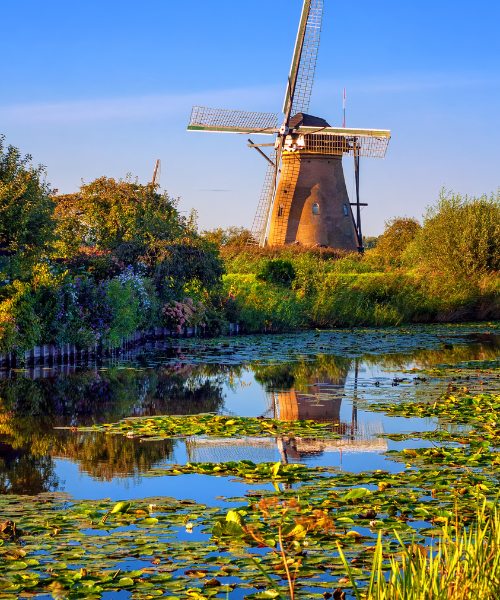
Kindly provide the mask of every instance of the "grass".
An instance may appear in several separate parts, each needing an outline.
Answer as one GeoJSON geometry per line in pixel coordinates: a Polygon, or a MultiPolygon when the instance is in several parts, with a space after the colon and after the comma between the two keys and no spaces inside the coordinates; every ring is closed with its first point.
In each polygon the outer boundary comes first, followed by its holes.
{"type": "Polygon", "coordinates": [[[281,251],[260,249],[225,250],[226,274],[224,281],[227,294],[234,296],[239,312],[239,322],[247,332],[274,332],[308,328],[354,327],[359,326],[398,326],[402,324],[483,320],[500,318],[500,280],[496,274],[465,278],[423,269],[418,270],[384,263],[375,252],[369,251],[363,256],[352,254],[348,255],[322,249],[308,251],[285,248],[281,251]],[[283,285],[260,281],[257,277],[265,264],[277,257],[291,262],[295,275],[293,281],[283,285]]]}

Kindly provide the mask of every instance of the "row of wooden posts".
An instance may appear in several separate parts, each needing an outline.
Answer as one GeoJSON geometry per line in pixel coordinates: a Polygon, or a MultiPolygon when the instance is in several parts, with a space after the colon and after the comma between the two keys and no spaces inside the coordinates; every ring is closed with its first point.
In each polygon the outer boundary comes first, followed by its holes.
{"type": "MultiPolygon", "coordinates": [[[[141,345],[152,340],[164,340],[170,338],[192,337],[200,334],[205,338],[205,331],[196,327],[188,327],[183,329],[181,333],[164,327],[157,327],[146,332],[137,332],[122,339],[117,347],[107,347],[97,344],[93,347],[83,349],[71,344],[65,344],[58,346],[51,344],[36,347],[24,352],[24,362],[31,364],[44,364],[57,363],[68,364],[86,357],[109,356],[119,354],[122,350],[141,345]]],[[[15,366],[23,357],[15,353],[0,355],[0,366],[15,366]]],[[[239,333],[239,325],[230,323],[228,332],[230,336],[239,333]]]]}

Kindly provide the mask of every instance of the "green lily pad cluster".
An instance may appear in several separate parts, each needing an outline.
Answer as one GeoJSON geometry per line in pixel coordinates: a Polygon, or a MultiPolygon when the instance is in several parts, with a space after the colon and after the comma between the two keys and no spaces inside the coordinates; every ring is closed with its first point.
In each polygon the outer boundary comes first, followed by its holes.
{"type": "MultiPolygon", "coordinates": [[[[130,418],[125,419],[113,424],[106,424],[77,428],[76,431],[100,431],[109,434],[120,434],[129,437],[139,437],[144,440],[157,440],[167,438],[205,435],[219,438],[240,437],[272,437],[282,436],[326,438],[330,439],[341,438],[336,432],[336,425],[320,423],[311,420],[293,421],[282,421],[275,419],[265,419],[202,414],[190,416],[165,416],[130,418]]],[[[76,429],[67,427],[62,429],[76,429]]]]}
{"type": "Polygon", "coordinates": [[[193,473],[216,476],[233,476],[250,483],[266,481],[283,482],[303,482],[312,480],[336,469],[324,467],[308,467],[298,463],[287,464],[267,462],[257,463],[247,460],[216,463],[212,462],[198,463],[188,463],[184,465],[174,465],[164,468],[151,469],[144,475],[149,477],[160,476],[173,476],[193,473]]]}
{"type": "MultiPolygon", "coordinates": [[[[201,600],[232,592],[235,586],[250,593],[264,586],[266,581],[254,561],[276,573],[279,586],[282,573],[279,557],[272,552],[263,555],[236,538],[220,539],[215,532],[221,521],[225,521],[226,511],[172,498],[149,498],[137,502],[77,501],[48,495],[44,497],[3,496],[0,500],[2,515],[10,518],[1,535],[0,576],[0,599],[16,598],[27,594],[48,593],[70,600],[81,598],[97,599],[107,592],[127,589],[133,599],[145,599],[162,596],[185,597],[201,600]],[[204,534],[195,534],[192,541],[178,540],[178,530],[185,531],[184,538],[197,527],[205,527],[204,534]]],[[[320,531],[309,534],[300,573],[306,579],[299,587],[298,598],[320,598],[324,590],[332,587],[332,583],[323,578],[330,571],[338,579],[342,572],[342,562],[333,556],[337,539],[345,540],[346,552],[371,553],[363,547],[361,537],[340,533],[332,535],[320,531]]],[[[261,527],[264,515],[251,499],[237,514],[244,513],[249,524],[261,527]]],[[[306,499],[299,505],[310,513],[306,499]]]]}
{"type": "Polygon", "coordinates": [[[493,373],[500,370],[500,363],[498,359],[487,359],[483,360],[470,360],[454,363],[445,363],[419,368],[415,367],[402,371],[406,373],[425,373],[433,376],[446,377],[451,377],[455,380],[465,379],[484,374],[495,374],[498,378],[498,373],[493,373]]]}
{"type": "MultiPolygon", "coordinates": [[[[349,558],[356,578],[363,582],[369,575],[373,558],[374,538],[380,531],[383,535],[384,551],[390,554],[396,552],[395,531],[405,543],[425,543],[426,536],[437,535],[440,527],[455,520],[457,513],[461,522],[473,522],[476,506],[495,495],[495,484],[485,476],[464,471],[459,478],[455,469],[437,468],[425,471],[412,470],[394,474],[382,471],[357,474],[347,473],[323,476],[296,489],[285,489],[277,493],[270,490],[257,490],[242,498],[227,499],[237,505],[231,511],[167,497],[115,503],[108,501],[77,501],[61,496],[4,496],[0,498],[1,525],[0,598],[16,598],[27,593],[58,593],[61,598],[100,598],[105,592],[126,589],[133,599],[144,600],[162,595],[200,600],[231,593],[235,585],[252,595],[268,584],[260,568],[274,574],[279,589],[285,592],[283,564],[277,552],[258,550],[261,535],[271,547],[274,533],[269,526],[270,519],[275,518],[279,503],[294,501],[295,508],[288,513],[292,527],[284,531],[297,537],[294,557],[299,555],[297,598],[319,598],[327,590],[342,587],[345,570],[338,554],[338,543],[349,558]],[[310,519],[325,521],[325,527],[307,528],[310,519]],[[257,539],[242,532],[242,522],[255,532],[257,539]],[[269,499],[272,503],[264,510],[261,502],[269,499]]],[[[262,470],[270,465],[255,465],[262,470]]]]}
{"type": "MultiPolygon", "coordinates": [[[[497,332],[500,327],[500,322],[490,323],[478,322],[404,326],[404,327],[342,329],[307,331],[298,331],[292,334],[264,335],[248,335],[230,339],[224,338],[207,339],[202,341],[198,339],[172,339],[168,347],[178,348],[182,353],[182,361],[186,363],[223,364],[227,365],[259,362],[263,364],[278,364],[288,361],[311,357],[324,353],[333,353],[337,356],[350,357],[368,354],[373,355],[404,353],[441,348],[445,346],[466,346],[469,341],[467,337],[474,333],[497,332]]],[[[163,356],[160,364],[173,365],[179,364],[179,357],[163,356]]],[[[161,353],[155,352],[154,356],[160,360],[161,353]]]]}
{"type": "MultiPolygon", "coordinates": [[[[400,551],[396,535],[406,544],[429,545],[445,525],[457,523],[473,525],[478,506],[486,505],[486,515],[495,509],[500,481],[500,464],[496,450],[500,445],[500,396],[493,394],[472,394],[461,389],[484,380],[497,377],[493,365],[490,373],[462,365],[453,375],[451,366],[431,375],[430,379],[452,376],[448,394],[428,402],[374,404],[371,409],[396,416],[435,418],[438,423],[436,431],[388,435],[394,441],[421,439],[434,442],[434,447],[388,451],[387,458],[407,465],[399,472],[330,473],[320,468],[246,461],[219,463],[192,463],[151,468],[142,476],[196,474],[235,477],[246,482],[274,482],[275,489],[251,490],[243,497],[226,499],[232,509],[163,497],[120,502],[75,500],[64,495],[0,496],[0,600],[9,600],[39,594],[65,599],[113,597],[114,592],[126,593],[133,600],[144,600],[157,597],[200,600],[229,597],[236,590],[242,590],[249,600],[271,600],[279,595],[262,573],[271,573],[279,591],[287,595],[282,558],[277,551],[276,523],[285,504],[287,508],[284,536],[293,542],[289,564],[297,566],[297,600],[320,600],[338,588],[350,588],[338,545],[350,562],[353,575],[363,583],[370,575],[377,535],[381,534],[384,552],[389,557],[400,551]]],[[[337,344],[344,356],[359,351],[360,342],[374,348],[385,334],[392,352],[404,352],[410,345],[431,348],[458,333],[470,331],[460,326],[443,326],[437,329],[343,332],[320,332],[306,338],[302,348],[276,337],[230,344],[223,340],[210,341],[196,360],[242,363],[242,356],[258,357],[264,363],[304,356],[304,360],[337,344]]],[[[119,422],[76,430],[102,432],[147,440],[203,435],[224,438],[234,436],[340,438],[334,426],[310,421],[287,422],[207,414],[190,417],[127,418],[119,422]]],[[[188,354],[196,355],[196,347],[183,340],[188,354]]]]}
{"type": "Polygon", "coordinates": [[[500,395],[492,394],[479,394],[474,396],[460,392],[456,394],[446,393],[433,402],[405,403],[398,404],[392,403],[379,403],[371,407],[373,411],[384,412],[390,415],[409,417],[435,417],[444,423],[473,426],[481,429],[481,432],[493,437],[500,437],[500,395]]]}

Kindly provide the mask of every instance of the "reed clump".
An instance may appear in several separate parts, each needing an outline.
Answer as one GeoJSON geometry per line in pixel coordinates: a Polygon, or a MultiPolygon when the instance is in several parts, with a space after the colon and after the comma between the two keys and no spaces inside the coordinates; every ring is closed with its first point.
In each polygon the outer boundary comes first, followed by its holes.
{"type": "Polygon", "coordinates": [[[398,538],[400,545],[400,552],[388,559],[385,558],[382,541],[380,535],[375,550],[374,561],[370,580],[367,588],[361,588],[356,582],[351,569],[339,546],[339,551],[350,578],[356,600],[496,600],[500,595],[500,518],[496,508],[488,515],[484,506],[478,513],[477,520],[474,526],[466,527],[458,522],[446,525],[442,530],[442,535],[436,546],[432,548],[417,544],[406,545],[398,538]]]}

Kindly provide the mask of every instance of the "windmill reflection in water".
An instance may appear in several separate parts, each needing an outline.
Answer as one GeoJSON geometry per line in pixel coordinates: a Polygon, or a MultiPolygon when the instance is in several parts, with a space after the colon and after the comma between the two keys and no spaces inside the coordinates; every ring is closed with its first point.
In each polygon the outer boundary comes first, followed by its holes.
{"type": "Polygon", "coordinates": [[[262,416],[285,421],[308,420],[331,424],[342,437],[337,439],[305,438],[298,437],[256,438],[193,438],[186,441],[186,448],[190,462],[219,462],[249,460],[256,462],[271,462],[275,460],[275,452],[278,448],[283,463],[296,462],[328,452],[339,451],[342,464],[342,452],[381,452],[387,450],[387,441],[378,435],[384,433],[382,421],[358,421],[357,394],[358,363],[356,360],[351,416],[349,420],[341,419],[341,408],[348,371],[347,367],[341,370],[335,378],[311,376],[308,383],[286,390],[263,391],[267,408],[262,416]]]}

